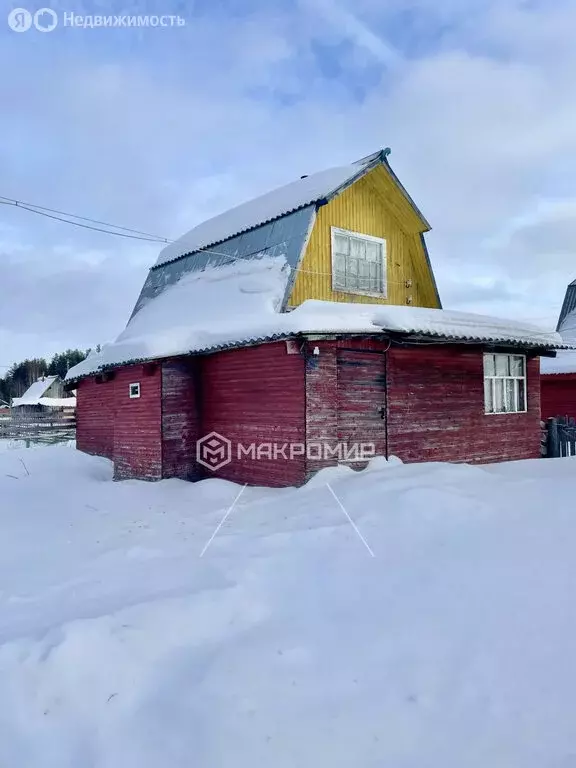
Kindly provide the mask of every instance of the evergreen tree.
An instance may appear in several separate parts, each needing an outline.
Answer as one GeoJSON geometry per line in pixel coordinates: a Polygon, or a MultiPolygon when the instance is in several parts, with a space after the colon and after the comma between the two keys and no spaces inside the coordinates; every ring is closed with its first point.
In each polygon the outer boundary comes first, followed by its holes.
{"type": "Polygon", "coordinates": [[[9,370],[5,380],[11,397],[20,397],[29,387],[32,383],[42,376],[46,376],[48,367],[46,360],[42,358],[35,358],[33,359],[27,359],[19,363],[14,364],[9,370]]]}
{"type": "Polygon", "coordinates": [[[85,359],[87,353],[76,349],[75,350],[69,349],[62,353],[55,354],[49,364],[48,369],[48,375],[57,375],[64,379],[69,369],[85,359]]]}
{"type": "Polygon", "coordinates": [[[58,375],[63,379],[70,368],[85,359],[89,351],[85,351],[69,349],[62,353],[55,354],[49,363],[42,358],[27,359],[12,366],[4,378],[0,378],[0,400],[10,403],[13,398],[22,396],[27,389],[40,377],[48,375],[58,375]]]}

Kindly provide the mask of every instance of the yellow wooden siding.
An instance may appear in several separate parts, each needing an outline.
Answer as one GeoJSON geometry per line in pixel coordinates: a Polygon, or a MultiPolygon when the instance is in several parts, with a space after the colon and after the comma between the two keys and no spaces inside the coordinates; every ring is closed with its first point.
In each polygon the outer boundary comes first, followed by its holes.
{"type": "Polygon", "coordinates": [[[423,227],[422,220],[416,216],[404,197],[383,168],[377,168],[354,184],[319,210],[304,257],[301,261],[288,306],[296,306],[308,298],[346,302],[395,304],[406,305],[410,297],[413,306],[438,307],[431,275],[420,239],[420,232],[423,227]],[[386,239],[387,244],[387,298],[360,295],[332,290],[331,226],[386,239]]]}

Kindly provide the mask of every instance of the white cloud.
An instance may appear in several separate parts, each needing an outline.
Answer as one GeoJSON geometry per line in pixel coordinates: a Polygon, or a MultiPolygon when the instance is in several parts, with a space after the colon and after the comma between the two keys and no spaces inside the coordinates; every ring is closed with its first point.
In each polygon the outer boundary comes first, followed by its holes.
{"type": "Polygon", "coordinates": [[[359,47],[365,50],[383,64],[390,67],[398,67],[402,62],[402,57],[399,52],[384,36],[373,31],[368,24],[364,23],[359,14],[352,11],[336,0],[308,0],[300,5],[302,9],[314,9],[323,23],[336,32],[341,39],[353,41],[359,47]]]}
{"type": "MultiPolygon", "coordinates": [[[[428,240],[445,306],[555,321],[566,283],[576,277],[573,179],[576,174],[576,86],[572,77],[576,56],[570,37],[576,21],[576,2],[540,7],[519,2],[460,3],[413,0],[409,6],[439,39],[422,54],[405,56],[394,36],[397,1],[382,5],[371,0],[315,0],[295,13],[266,6],[242,19],[208,13],[190,28],[179,46],[118,53],[91,50],[71,63],[65,55],[43,59],[13,39],[0,57],[0,66],[9,67],[13,77],[0,81],[0,161],[4,166],[1,192],[174,238],[202,219],[275,185],[324,167],[353,160],[387,144],[393,147],[391,163],[435,229],[428,240]],[[322,77],[313,41],[348,40],[382,69],[365,98],[359,99],[346,82],[322,77]]],[[[10,289],[34,319],[34,336],[23,335],[15,301],[0,316],[2,339],[13,358],[40,353],[56,339],[62,346],[92,344],[120,331],[156,248],[79,231],[0,207],[0,225],[11,227],[9,255],[10,289]],[[35,286],[39,274],[46,278],[51,296],[42,298],[35,286]],[[47,259],[55,266],[53,272],[44,272],[47,259]]],[[[361,65],[347,74],[363,77],[361,65]]]]}

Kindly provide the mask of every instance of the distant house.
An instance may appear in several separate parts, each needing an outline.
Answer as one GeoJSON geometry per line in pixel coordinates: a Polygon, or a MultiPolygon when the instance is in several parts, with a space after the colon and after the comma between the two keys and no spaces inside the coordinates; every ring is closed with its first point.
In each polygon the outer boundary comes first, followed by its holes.
{"type": "Polygon", "coordinates": [[[65,390],[63,380],[56,376],[46,376],[40,378],[30,386],[21,397],[12,399],[12,409],[16,414],[37,413],[46,413],[58,411],[74,411],[76,407],[76,397],[68,395],[65,390]]]}
{"type": "MultiPolygon", "coordinates": [[[[572,350],[560,351],[555,359],[542,359],[541,364],[541,383],[542,419],[566,416],[576,418],[576,351],[572,350]]],[[[558,322],[557,329],[565,342],[576,346],[576,280],[568,285],[558,322]]]]}
{"type": "Polygon", "coordinates": [[[358,462],[360,457],[396,455],[405,461],[459,461],[484,462],[540,456],[540,390],[538,357],[563,346],[560,336],[529,325],[442,309],[424,237],[429,225],[388,164],[386,150],[349,165],[310,175],[207,221],[165,248],[150,271],[127,327],[116,340],[69,371],[67,382],[78,387],[77,447],[113,459],[116,479],[179,477],[193,480],[212,475],[244,483],[278,486],[300,484],[322,467],[358,462]]]}

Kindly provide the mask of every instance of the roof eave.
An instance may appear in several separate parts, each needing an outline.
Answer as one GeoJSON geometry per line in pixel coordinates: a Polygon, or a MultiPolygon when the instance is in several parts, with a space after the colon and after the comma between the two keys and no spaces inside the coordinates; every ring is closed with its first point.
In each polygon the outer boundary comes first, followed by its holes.
{"type": "Polygon", "coordinates": [[[123,367],[197,355],[212,354],[217,352],[298,338],[319,338],[326,337],[335,338],[346,337],[385,338],[399,343],[412,344],[450,344],[471,345],[487,347],[507,347],[531,350],[542,356],[555,356],[557,350],[574,349],[565,345],[544,345],[540,342],[506,338],[485,338],[458,336],[423,332],[389,330],[384,328],[378,331],[329,331],[307,330],[296,332],[280,333],[231,342],[212,345],[180,353],[144,358],[135,358],[102,366],[90,372],[66,380],[67,385],[123,367]]]}

